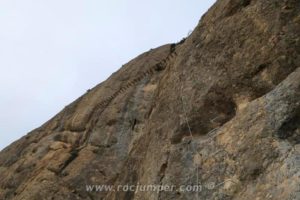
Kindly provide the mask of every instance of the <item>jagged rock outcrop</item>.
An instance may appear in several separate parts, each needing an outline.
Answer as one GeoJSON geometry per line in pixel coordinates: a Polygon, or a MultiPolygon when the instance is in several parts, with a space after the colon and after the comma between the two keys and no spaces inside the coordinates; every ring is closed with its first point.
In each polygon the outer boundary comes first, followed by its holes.
{"type": "Polygon", "coordinates": [[[30,200],[51,199],[117,199],[156,200],[179,199],[233,199],[237,200],[268,199],[293,200],[300,199],[300,38],[300,4],[298,0],[219,0],[202,19],[192,34],[180,43],[159,47],[141,55],[124,66],[107,80],[91,90],[60,112],[57,116],[0,152],[0,199],[30,200]],[[172,191],[135,191],[115,190],[120,185],[153,185],[176,186],[172,191]],[[87,191],[87,185],[109,185],[114,186],[115,191],[87,191]],[[181,186],[198,186],[202,186],[200,192],[182,190],[181,186]]]}

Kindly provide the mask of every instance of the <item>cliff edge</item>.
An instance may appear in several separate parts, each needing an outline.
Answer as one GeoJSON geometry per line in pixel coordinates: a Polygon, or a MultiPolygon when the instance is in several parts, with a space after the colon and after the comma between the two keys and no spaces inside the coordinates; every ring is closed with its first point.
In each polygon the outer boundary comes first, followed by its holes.
{"type": "Polygon", "coordinates": [[[291,200],[300,199],[300,11],[300,4],[298,0],[219,0],[202,18],[199,24],[190,36],[178,43],[165,45],[142,54],[125,65],[108,79],[89,91],[64,109],[49,121],[6,148],[0,154],[0,199],[29,200],[101,199],[112,200],[127,199],[144,200],[191,199],[250,200],[254,199],[291,200]],[[137,185],[144,186],[171,186],[171,190],[137,189],[137,185]],[[95,186],[110,186],[114,189],[103,189],[97,192],[95,186]],[[136,186],[126,190],[125,186],[136,186]],[[189,189],[199,186],[197,191],[189,189]]]}

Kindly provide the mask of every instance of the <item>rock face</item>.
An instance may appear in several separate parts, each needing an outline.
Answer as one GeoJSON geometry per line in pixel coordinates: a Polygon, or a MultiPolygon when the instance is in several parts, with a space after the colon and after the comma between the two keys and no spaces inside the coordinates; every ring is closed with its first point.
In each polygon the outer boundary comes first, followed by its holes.
{"type": "Polygon", "coordinates": [[[57,116],[0,152],[0,199],[30,200],[91,199],[117,200],[121,199],[150,200],[187,199],[253,200],[251,199],[293,200],[300,199],[300,9],[299,0],[219,0],[202,19],[194,31],[187,39],[175,44],[162,46],[141,55],[124,66],[107,80],[94,88],[60,112],[57,116]],[[123,186],[138,186],[165,186],[159,190],[135,188],[127,189],[123,186]],[[96,191],[95,185],[113,187],[96,191]],[[168,190],[167,185],[173,188],[168,190]]]}

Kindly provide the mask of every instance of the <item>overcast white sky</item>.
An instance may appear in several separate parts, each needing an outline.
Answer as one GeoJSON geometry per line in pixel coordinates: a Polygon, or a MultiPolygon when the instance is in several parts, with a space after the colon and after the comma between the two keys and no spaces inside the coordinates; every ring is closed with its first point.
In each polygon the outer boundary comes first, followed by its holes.
{"type": "Polygon", "coordinates": [[[38,127],[57,113],[64,107],[84,93],[88,89],[103,81],[126,62],[147,50],[167,43],[176,42],[187,35],[197,24],[201,16],[216,0],[200,0],[153,0],[149,1],[133,0],[111,0],[107,1],[99,0],[0,0],[0,118],[0,150],[31,130],[38,127]]]}

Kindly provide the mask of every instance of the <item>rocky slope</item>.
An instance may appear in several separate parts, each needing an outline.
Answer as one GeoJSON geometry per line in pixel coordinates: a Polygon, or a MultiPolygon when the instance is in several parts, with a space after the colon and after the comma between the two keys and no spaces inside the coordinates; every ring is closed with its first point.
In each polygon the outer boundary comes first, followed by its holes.
{"type": "Polygon", "coordinates": [[[268,199],[300,200],[300,40],[300,4],[298,0],[219,0],[202,19],[192,34],[186,39],[177,44],[166,45],[152,50],[139,56],[125,65],[108,79],[91,90],[60,112],[57,116],[0,152],[0,199],[30,200],[51,199],[108,199],[162,200],[173,199],[233,199],[237,200],[268,199]],[[154,185],[173,186],[173,190],[129,190],[116,188],[127,185],[154,185]],[[105,185],[114,186],[115,191],[88,191],[87,185],[105,185]],[[198,186],[198,191],[188,191],[188,186],[198,186]]]}

